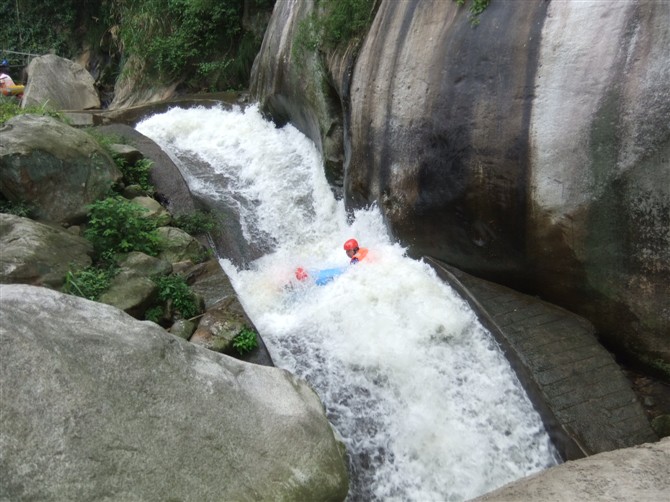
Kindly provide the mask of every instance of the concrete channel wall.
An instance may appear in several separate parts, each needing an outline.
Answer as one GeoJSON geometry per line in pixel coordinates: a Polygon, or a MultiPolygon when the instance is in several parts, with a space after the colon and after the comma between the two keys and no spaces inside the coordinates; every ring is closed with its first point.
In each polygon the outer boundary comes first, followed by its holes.
{"type": "Polygon", "coordinates": [[[454,288],[472,307],[484,327],[488,329],[497,340],[542,419],[563,460],[573,460],[598,453],[658,441],[630,384],[610,353],[599,344],[592,325],[586,320],[561,308],[536,298],[472,276],[432,258],[424,257],[425,261],[434,269],[439,277],[454,288]]]}

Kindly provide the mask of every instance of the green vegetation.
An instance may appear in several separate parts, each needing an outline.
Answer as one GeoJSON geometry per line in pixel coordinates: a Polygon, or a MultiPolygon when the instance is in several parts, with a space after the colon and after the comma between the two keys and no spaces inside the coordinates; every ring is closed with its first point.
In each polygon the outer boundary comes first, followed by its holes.
{"type": "MultiPolygon", "coordinates": [[[[187,86],[215,91],[246,87],[254,57],[260,47],[261,38],[246,30],[243,25],[244,3],[237,0],[146,0],[142,2],[126,2],[119,5],[113,17],[122,20],[119,33],[121,43],[127,59],[131,55],[139,57],[145,65],[142,69],[142,75],[146,80],[157,79],[162,82],[167,82],[184,79],[187,86]]],[[[256,0],[250,2],[248,7],[254,9],[270,9],[273,3],[268,0],[256,0]]]]}
{"type": "Polygon", "coordinates": [[[182,276],[172,275],[158,277],[154,279],[159,289],[159,300],[166,302],[170,302],[172,308],[179,312],[182,318],[187,319],[197,316],[200,312],[200,307],[195,296],[182,276]]]}
{"type": "Polygon", "coordinates": [[[66,281],[62,291],[67,293],[89,299],[90,300],[97,301],[102,293],[108,289],[114,276],[115,276],[118,270],[114,267],[97,267],[93,266],[75,271],[69,271],[66,276],[66,281]]]}
{"type": "Polygon", "coordinates": [[[123,11],[127,16],[120,32],[122,43],[127,52],[139,56],[148,65],[145,69],[147,78],[161,78],[167,80],[172,80],[191,73],[202,63],[201,77],[226,67],[231,63],[229,59],[217,59],[216,54],[234,41],[241,31],[242,4],[236,1],[226,0],[217,2],[178,0],[150,0],[142,2],[133,2],[124,6],[123,11]]]}
{"type": "Polygon", "coordinates": [[[84,235],[93,245],[97,255],[102,261],[113,261],[114,254],[135,251],[139,251],[152,256],[157,255],[159,250],[159,239],[154,221],[143,216],[146,209],[120,196],[113,196],[97,201],[89,206],[89,223],[84,235]]]}
{"type": "Polygon", "coordinates": [[[120,169],[123,175],[123,181],[126,186],[133,185],[139,185],[146,193],[152,193],[154,190],[153,186],[149,183],[150,174],[153,164],[151,160],[143,158],[133,164],[129,164],[122,158],[118,156],[113,156],[117,165],[120,169]]]}
{"type": "MultiPolygon", "coordinates": [[[[471,0],[469,11],[470,13],[469,18],[473,26],[478,25],[480,21],[479,16],[488,7],[492,0],[471,0]]],[[[465,5],[466,0],[453,0],[460,6],[465,5]]]]}
{"type": "Polygon", "coordinates": [[[123,175],[123,182],[126,186],[133,185],[138,185],[147,193],[153,193],[154,187],[149,183],[151,171],[153,167],[153,161],[143,158],[133,164],[128,164],[124,158],[120,156],[112,149],[112,145],[117,144],[125,144],[124,137],[113,134],[106,134],[100,133],[96,128],[87,128],[86,130],[114,160],[123,175]]]}
{"type": "Polygon", "coordinates": [[[206,233],[214,229],[215,227],[215,221],[214,217],[211,213],[202,211],[196,211],[195,213],[189,214],[184,214],[179,216],[174,219],[174,225],[187,233],[191,235],[198,235],[206,233]]]}
{"type": "Polygon", "coordinates": [[[62,0],[57,3],[50,0],[0,2],[0,15],[3,22],[0,38],[0,56],[8,59],[12,68],[17,69],[27,65],[29,54],[40,55],[51,52],[72,60],[86,47],[92,47],[114,67],[111,75],[107,68],[98,78],[104,85],[112,87],[122,64],[134,56],[142,62],[135,71],[148,82],[168,83],[183,79],[186,88],[196,91],[202,90],[217,91],[247,87],[252,64],[262,41],[262,27],[253,30],[247,26],[249,21],[256,13],[272,11],[274,0],[182,0],[102,1],[62,0]]]}
{"type": "Polygon", "coordinates": [[[145,319],[157,323],[155,324],[160,324],[164,316],[165,309],[161,304],[160,306],[155,306],[148,309],[145,313],[145,319]]]}
{"type": "Polygon", "coordinates": [[[33,214],[34,208],[33,206],[25,202],[13,202],[9,201],[0,193],[0,213],[10,214],[22,217],[31,218],[33,214]]]}
{"type": "Polygon", "coordinates": [[[0,96],[0,124],[3,124],[10,119],[19,114],[22,113],[20,106],[20,102],[16,99],[12,97],[8,97],[0,96]]]}
{"type": "Polygon", "coordinates": [[[360,41],[367,31],[373,19],[375,0],[315,0],[315,10],[306,18],[299,23],[294,46],[294,54],[300,61],[304,56],[306,52],[313,52],[323,49],[332,50],[344,44],[360,41]]]}
{"type": "Polygon", "coordinates": [[[84,130],[89,134],[94,137],[99,144],[111,155],[109,156],[114,156],[113,151],[110,145],[117,144],[126,144],[125,139],[120,135],[112,133],[104,133],[100,132],[97,128],[93,127],[86,127],[84,130]]]}
{"type": "MultiPolygon", "coordinates": [[[[56,2],[49,0],[41,0],[19,1],[10,1],[0,2],[0,17],[3,21],[0,33],[0,48],[17,52],[30,53],[42,55],[51,51],[57,54],[71,56],[78,51],[82,33],[78,28],[83,21],[99,18],[104,2],[86,2],[78,0],[63,0],[56,2]]],[[[16,68],[24,66],[26,61],[21,54],[8,53],[0,55],[9,60],[10,66],[16,68]]]]}
{"type": "Polygon", "coordinates": [[[0,96],[0,125],[4,124],[8,120],[18,115],[27,114],[50,116],[68,124],[69,122],[66,117],[61,113],[50,109],[46,106],[31,106],[21,109],[19,100],[14,97],[10,97],[0,96]]]}
{"type": "Polygon", "coordinates": [[[232,345],[238,352],[241,355],[251,351],[257,347],[258,347],[257,336],[256,332],[250,328],[244,327],[240,332],[233,340],[232,345]]]}

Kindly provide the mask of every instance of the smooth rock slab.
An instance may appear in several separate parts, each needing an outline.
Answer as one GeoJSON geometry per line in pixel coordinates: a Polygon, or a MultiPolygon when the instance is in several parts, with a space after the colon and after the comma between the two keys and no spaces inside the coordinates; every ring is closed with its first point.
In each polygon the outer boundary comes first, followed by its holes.
{"type": "Polygon", "coordinates": [[[3,385],[0,400],[0,499],[54,501],[72,500],[183,501],[344,500],[349,485],[341,443],[336,440],[317,395],[304,383],[284,370],[244,363],[195,346],[171,335],[153,323],[137,321],[116,308],[39,287],[3,284],[0,288],[0,377],[3,385]]]}
{"type": "Polygon", "coordinates": [[[621,502],[638,501],[653,502],[667,500],[670,492],[670,437],[656,443],[648,443],[640,446],[603,453],[586,458],[565,463],[507,485],[493,492],[473,500],[473,502],[495,501],[500,502],[557,502],[592,501],[621,502]]]}

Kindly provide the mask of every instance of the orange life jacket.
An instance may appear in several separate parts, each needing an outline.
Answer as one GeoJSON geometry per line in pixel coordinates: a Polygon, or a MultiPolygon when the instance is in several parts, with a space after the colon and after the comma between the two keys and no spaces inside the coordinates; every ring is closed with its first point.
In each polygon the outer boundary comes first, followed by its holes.
{"type": "Polygon", "coordinates": [[[350,264],[354,264],[359,262],[360,261],[361,261],[366,257],[368,253],[368,249],[366,248],[359,248],[357,252],[355,254],[351,259],[350,264]]]}

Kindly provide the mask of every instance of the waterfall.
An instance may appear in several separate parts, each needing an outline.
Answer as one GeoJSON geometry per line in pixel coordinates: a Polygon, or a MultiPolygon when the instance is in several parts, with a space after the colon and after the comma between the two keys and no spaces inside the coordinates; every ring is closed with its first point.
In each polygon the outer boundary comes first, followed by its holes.
{"type": "Polygon", "coordinates": [[[342,202],[334,198],[323,173],[321,158],[313,143],[290,125],[280,128],[263,119],[255,105],[244,109],[175,108],[138,123],[137,129],[160,145],[178,164],[193,192],[203,199],[224,203],[238,214],[246,241],[268,252],[240,270],[224,257],[220,260],[246,310],[260,332],[277,366],[287,369],[308,381],[320,396],[330,421],[347,447],[351,480],[350,501],[463,501],[492,490],[504,484],[556,464],[559,460],[539,417],[492,336],[483,328],[464,300],[438,278],[428,264],[408,258],[403,247],[390,238],[376,206],[347,214],[342,202]],[[299,265],[307,269],[345,268],[345,272],[323,287],[295,280],[294,271],[299,265]],[[350,266],[341,245],[352,236],[370,251],[362,263],[350,266]]]}

